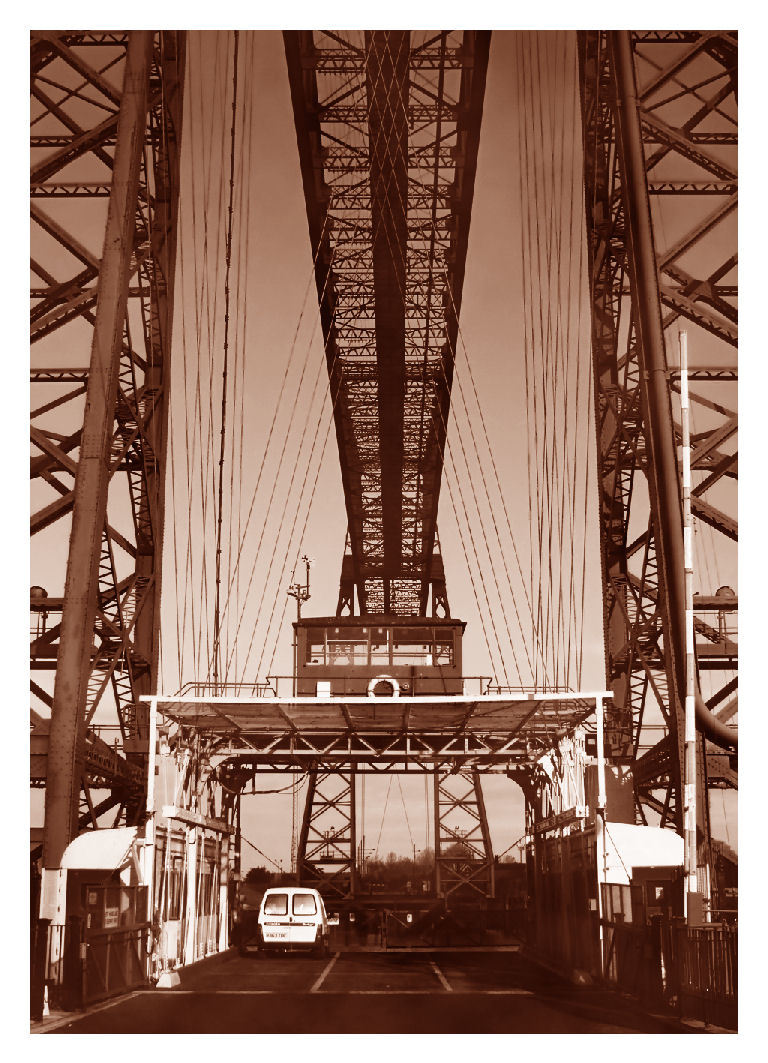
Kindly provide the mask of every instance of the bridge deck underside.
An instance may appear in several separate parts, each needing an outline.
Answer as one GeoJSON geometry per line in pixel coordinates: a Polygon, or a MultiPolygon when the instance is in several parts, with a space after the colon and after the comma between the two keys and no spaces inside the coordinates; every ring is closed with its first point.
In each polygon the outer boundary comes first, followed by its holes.
{"type": "Polygon", "coordinates": [[[216,757],[246,759],[256,764],[284,767],[312,762],[369,764],[381,767],[453,762],[464,765],[514,767],[551,748],[562,738],[594,713],[597,694],[529,696],[486,695],[481,697],[347,698],[158,698],[158,713],[188,733],[197,732],[206,736],[216,757]]]}
{"type": "Polygon", "coordinates": [[[426,614],[478,145],[489,41],[488,32],[351,32],[294,31],[285,33],[285,47],[346,504],[352,565],[361,613],[426,614]]]}

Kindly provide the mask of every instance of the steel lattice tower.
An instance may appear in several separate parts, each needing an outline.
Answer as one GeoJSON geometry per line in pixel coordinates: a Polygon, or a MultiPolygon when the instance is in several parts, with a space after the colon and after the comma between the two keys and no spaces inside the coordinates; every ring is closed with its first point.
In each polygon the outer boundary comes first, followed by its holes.
{"type": "MultiPolygon", "coordinates": [[[[729,31],[580,32],[579,37],[587,233],[592,311],[592,347],[597,415],[598,471],[607,681],[614,693],[606,749],[615,764],[632,764],[638,812],[643,822],[651,809],[665,823],[681,828],[682,800],[684,665],[683,533],[678,451],[680,436],[677,330],[688,329],[692,351],[691,400],[700,416],[692,454],[694,517],[716,531],[718,544],[736,540],[737,417],[735,410],[736,352],[737,40],[729,31]],[[666,733],[660,741],[648,726],[660,713],[666,733]],[[675,204],[674,224],[664,223],[660,203],[675,204]]],[[[736,712],[735,680],[717,685],[707,700],[698,692],[699,786],[736,786],[734,760],[722,752],[735,750],[736,735],[725,724],[736,712]]],[[[718,628],[696,617],[698,670],[710,674],[737,667],[737,645],[726,627],[736,599],[715,594],[715,587],[695,600],[697,613],[718,612],[718,628]]],[[[699,827],[707,837],[706,801],[699,801],[699,827]]]]}
{"type": "Polygon", "coordinates": [[[31,184],[32,206],[31,317],[33,408],[31,421],[32,575],[42,585],[33,589],[32,693],[42,707],[32,713],[32,783],[47,790],[43,865],[56,868],[69,841],[108,811],[115,821],[135,822],[145,806],[147,731],[139,696],[156,690],[164,507],[164,486],[185,48],[183,32],[33,32],[31,39],[31,184]],[[34,678],[41,670],[55,673],[52,687],[34,678]]]}

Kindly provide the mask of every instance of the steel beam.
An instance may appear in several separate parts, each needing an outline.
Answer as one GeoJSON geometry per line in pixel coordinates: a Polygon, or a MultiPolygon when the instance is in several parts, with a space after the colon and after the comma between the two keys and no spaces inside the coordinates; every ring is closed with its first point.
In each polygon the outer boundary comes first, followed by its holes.
{"type": "Polygon", "coordinates": [[[297,870],[301,884],[318,888],[328,897],[354,897],[357,883],[356,856],[357,852],[356,837],[355,765],[340,763],[320,770],[316,766],[310,771],[297,857],[297,870]]]}
{"type": "Polygon", "coordinates": [[[478,768],[470,764],[457,771],[454,766],[441,765],[434,773],[435,859],[437,894],[453,902],[494,897],[494,862],[478,768]]]}

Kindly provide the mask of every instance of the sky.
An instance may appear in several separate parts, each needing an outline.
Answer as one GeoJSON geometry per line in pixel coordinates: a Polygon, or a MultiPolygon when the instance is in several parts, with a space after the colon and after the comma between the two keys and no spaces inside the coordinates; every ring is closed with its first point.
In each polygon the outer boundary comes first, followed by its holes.
{"type": "MultiPolygon", "coordinates": [[[[526,604],[559,573],[558,560],[531,552],[531,471],[528,454],[531,412],[524,395],[534,279],[539,289],[571,278],[567,339],[561,345],[569,389],[551,397],[577,437],[581,511],[596,513],[588,389],[579,373],[589,359],[588,328],[576,235],[581,221],[577,165],[571,166],[572,183],[555,167],[525,174],[520,167],[521,136],[536,106],[551,113],[575,164],[578,155],[572,41],[552,35],[540,53],[546,104],[529,99],[522,123],[518,103],[527,86],[519,80],[519,41],[508,31],[493,35],[468,257],[448,458],[439,522],[452,614],[466,620],[465,673],[514,677],[530,638],[526,604]],[[532,263],[522,191],[535,183],[553,215],[568,208],[572,254],[553,276],[547,263],[532,263]],[[471,572],[480,572],[489,600],[472,585],[471,572]]],[[[224,562],[224,651],[228,678],[249,680],[290,672],[290,622],[294,603],[285,595],[303,551],[315,558],[308,615],[333,613],[345,532],[343,498],[326,391],[310,252],[281,37],[276,31],[243,32],[233,255],[227,469],[242,471],[227,480],[224,562]]],[[[183,158],[184,178],[177,283],[171,446],[163,605],[163,690],[168,693],[210,672],[213,577],[212,547],[223,319],[223,253],[231,78],[231,35],[209,33],[190,36],[183,158]]],[[[403,779],[400,793],[386,801],[386,780],[367,782],[365,835],[384,853],[430,842],[422,780],[403,779]]],[[[587,518],[580,534],[584,544],[584,606],[569,626],[579,630],[580,680],[577,685],[575,647],[568,680],[584,689],[600,689],[604,683],[595,521],[587,518]]],[[[289,849],[290,795],[244,800],[244,831],[271,859],[285,864],[289,849]]],[[[485,792],[495,852],[503,850],[522,834],[522,797],[511,781],[489,778],[485,792]]],[[[264,777],[257,787],[274,789],[290,781],[264,777]]]]}

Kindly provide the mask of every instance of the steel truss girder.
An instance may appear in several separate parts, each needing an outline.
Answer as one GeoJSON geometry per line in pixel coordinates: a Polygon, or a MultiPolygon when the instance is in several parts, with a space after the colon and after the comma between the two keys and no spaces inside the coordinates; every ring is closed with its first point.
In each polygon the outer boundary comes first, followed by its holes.
{"type": "Polygon", "coordinates": [[[135,66],[137,77],[126,93],[123,76],[134,33],[32,33],[30,54],[32,71],[31,188],[33,196],[54,199],[49,209],[36,197],[32,210],[32,382],[43,399],[33,402],[31,479],[33,496],[32,534],[40,534],[71,513],[73,526],[69,568],[82,562],[90,574],[62,584],[61,622],[32,641],[32,666],[56,668],[54,698],[37,686],[39,701],[52,708],[50,749],[45,758],[64,765],[63,772],[47,763],[47,809],[59,809],[57,824],[47,818],[46,866],[56,866],[59,854],[78,829],[92,824],[102,803],[93,803],[87,788],[111,789],[120,815],[134,817],[142,807],[143,754],[148,734],[139,697],[156,686],[166,434],[184,68],[184,33],[147,33],[147,61],[135,66]],[[128,168],[119,161],[122,138],[134,136],[138,170],[124,202],[121,243],[112,260],[92,238],[107,231],[100,199],[111,196],[107,216],[112,217],[128,168]],[[81,398],[90,409],[110,378],[113,390],[106,395],[101,442],[89,436],[81,398]],[[108,361],[95,361],[96,333],[111,304],[114,329],[108,361]],[[78,491],[84,457],[101,465],[99,488],[78,491]],[[117,750],[104,746],[90,722],[119,734],[117,750]],[[128,129],[126,109],[138,90],[133,127],[128,129]],[[82,790],[89,815],[84,822],[78,811],[82,790]],[[80,609],[79,636],[74,636],[71,618],[80,609]],[[73,638],[82,640],[84,648],[73,653],[73,638]]]}
{"type": "MultiPolygon", "coordinates": [[[[479,756],[427,757],[398,758],[394,757],[369,759],[356,758],[353,762],[356,774],[387,775],[391,774],[432,775],[437,768],[445,766],[455,771],[465,768],[474,769],[480,774],[492,774],[509,776],[520,769],[521,761],[497,758],[483,759],[479,756]]],[[[228,753],[226,760],[222,761],[219,769],[222,779],[230,778],[232,772],[243,772],[243,778],[249,778],[254,774],[283,774],[312,769],[321,772],[330,772],[349,765],[350,755],[335,754],[307,757],[287,753],[264,756],[228,753]]]]}
{"type": "Polygon", "coordinates": [[[276,761],[307,765],[316,759],[336,763],[350,761],[365,763],[376,761],[420,765],[442,762],[456,764],[471,763],[507,766],[529,762],[527,743],[534,740],[545,748],[558,738],[543,724],[541,728],[527,727],[524,738],[465,734],[461,735],[422,731],[417,734],[346,733],[334,734],[298,734],[290,730],[279,734],[249,735],[247,739],[235,737],[220,740],[216,747],[217,756],[229,759],[242,759],[267,764],[276,761]]]}
{"type": "MultiPolygon", "coordinates": [[[[607,684],[614,690],[613,707],[607,709],[607,753],[615,762],[634,763],[638,815],[645,820],[644,806],[661,814],[663,822],[681,825],[682,689],[671,636],[677,618],[669,587],[682,573],[664,572],[659,547],[661,513],[653,482],[654,445],[649,433],[646,380],[637,328],[637,293],[630,269],[631,248],[626,195],[617,127],[616,72],[607,33],[582,31],[579,36],[587,230],[592,308],[592,343],[597,419],[607,684]],[[650,703],[659,708],[669,734],[655,747],[646,726],[650,703]],[[648,530],[630,546],[630,526],[636,536],[638,523],[648,530]],[[638,476],[648,481],[648,492],[635,490],[638,476]]],[[[637,91],[637,109],[643,145],[659,282],[659,316],[666,335],[668,367],[676,362],[676,345],[671,326],[680,323],[690,330],[692,350],[713,351],[712,338],[721,345],[718,356],[694,357],[691,378],[714,385],[735,380],[736,302],[734,213],[736,206],[736,39],[731,33],[655,31],[631,34],[637,91]],[[663,237],[654,203],[657,197],[680,196],[682,229],[670,242],[663,237]]],[[[717,496],[722,477],[737,477],[735,393],[723,400],[708,393],[690,395],[707,427],[693,442],[701,477],[694,480],[694,514],[728,538],[735,539],[738,527],[717,496]]],[[[668,375],[670,397],[679,389],[673,372],[668,375]]],[[[698,667],[708,667],[712,650],[703,651],[698,667]]],[[[733,668],[733,643],[724,659],[733,668]]],[[[633,100],[623,99],[621,107],[631,109],[633,100]]],[[[703,748],[698,759],[704,777],[703,748]]],[[[697,631],[709,641],[697,619],[697,631]]]]}
{"type": "Polygon", "coordinates": [[[296,130],[319,299],[351,544],[338,606],[353,610],[355,589],[360,612],[426,615],[433,562],[436,520],[489,46],[489,33],[435,33],[419,44],[411,33],[395,31],[346,34],[299,31],[284,34],[296,130]]]}

